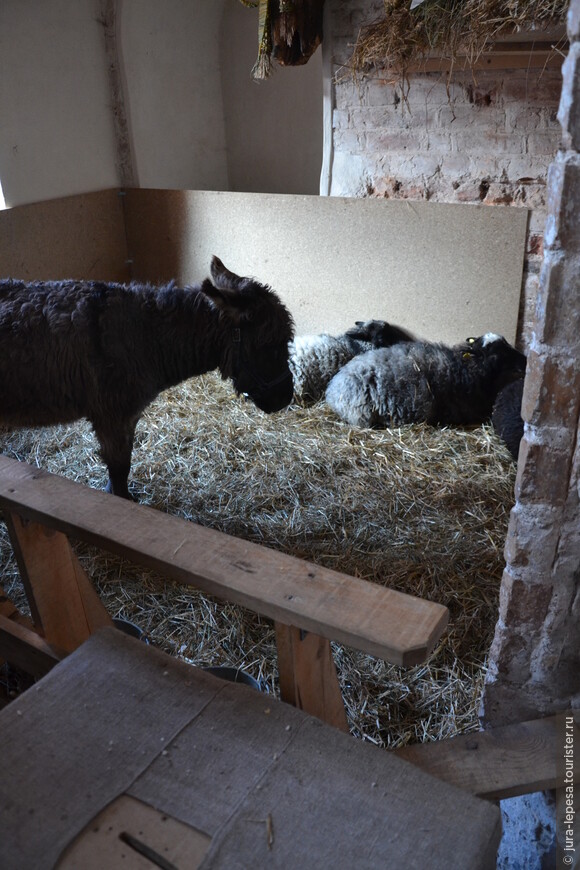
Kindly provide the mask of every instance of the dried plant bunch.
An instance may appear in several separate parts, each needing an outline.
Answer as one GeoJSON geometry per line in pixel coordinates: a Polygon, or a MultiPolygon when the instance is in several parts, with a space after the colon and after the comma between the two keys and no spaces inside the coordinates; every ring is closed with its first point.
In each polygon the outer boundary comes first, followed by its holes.
{"type": "Polygon", "coordinates": [[[353,74],[364,74],[375,68],[389,69],[404,77],[410,65],[417,65],[433,51],[453,61],[460,55],[472,65],[490,45],[500,36],[525,30],[535,34],[548,26],[565,23],[568,4],[567,0],[453,0],[425,0],[412,8],[408,0],[384,0],[384,17],[361,28],[348,66],[353,74]]]}

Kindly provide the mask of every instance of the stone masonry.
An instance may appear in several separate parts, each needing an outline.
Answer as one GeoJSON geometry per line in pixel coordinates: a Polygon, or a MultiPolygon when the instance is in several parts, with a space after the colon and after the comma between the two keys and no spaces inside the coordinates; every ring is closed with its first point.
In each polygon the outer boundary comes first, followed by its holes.
{"type": "Polygon", "coordinates": [[[548,178],[548,211],[544,240],[544,258],[532,330],[522,413],[527,423],[519,459],[515,506],[512,511],[506,546],[506,563],[500,595],[500,612],[490,656],[490,667],[484,694],[483,710],[485,722],[496,725],[580,707],[580,473],[580,448],[578,439],[580,403],[580,0],[572,0],[568,20],[571,47],[563,69],[564,78],[559,111],[563,146],[550,167],[548,178]]]}

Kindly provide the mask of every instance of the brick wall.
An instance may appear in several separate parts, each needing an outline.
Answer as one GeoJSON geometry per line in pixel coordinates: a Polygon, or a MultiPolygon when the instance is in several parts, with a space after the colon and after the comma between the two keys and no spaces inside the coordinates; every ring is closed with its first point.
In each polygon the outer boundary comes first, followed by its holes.
{"type": "Polygon", "coordinates": [[[523,349],[527,349],[538,286],[547,203],[546,184],[548,167],[557,152],[562,132],[556,118],[562,82],[560,68],[540,70],[504,70],[456,73],[448,87],[444,74],[412,75],[406,88],[382,71],[354,81],[347,67],[360,26],[379,18],[383,10],[382,0],[328,0],[325,51],[331,53],[335,82],[332,100],[332,164],[328,193],[339,196],[370,196],[472,203],[523,205],[531,208],[520,319],[519,341],[523,349]]]}

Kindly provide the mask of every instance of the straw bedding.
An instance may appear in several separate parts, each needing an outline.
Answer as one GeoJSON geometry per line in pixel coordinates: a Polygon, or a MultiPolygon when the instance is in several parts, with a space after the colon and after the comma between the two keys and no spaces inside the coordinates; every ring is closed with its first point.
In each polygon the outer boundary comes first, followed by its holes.
{"type": "MultiPolygon", "coordinates": [[[[350,648],[332,644],[352,734],[382,746],[395,747],[411,742],[437,739],[476,729],[487,652],[493,635],[503,563],[503,547],[513,495],[515,469],[508,452],[488,424],[471,429],[438,430],[420,424],[391,430],[356,430],[337,420],[323,402],[309,408],[294,406],[269,418],[232,392],[231,386],[212,374],[194,379],[161,395],[138,425],[132,472],[135,494],[143,504],[374,582],[443,603],[451,609],[450,627],[426,664],[409,669],[393,666],[350,648]]],[[[194,664],[240,666],[277,692],[276,655],[273,624],[242,608],[217,601],[190,588],[176,585],[109,554],[75,544],[80,559],[112,616],[120,616],[141,626],[153,644],[194,664]]],[[[101,488],[106,478],[89,425],[79,423],[45,430],[0,431],[0,449],[5,454],[101,488]]],[[[4,525],[0,526],[3,587],[24,611],[26,604],[4,525]]]]}

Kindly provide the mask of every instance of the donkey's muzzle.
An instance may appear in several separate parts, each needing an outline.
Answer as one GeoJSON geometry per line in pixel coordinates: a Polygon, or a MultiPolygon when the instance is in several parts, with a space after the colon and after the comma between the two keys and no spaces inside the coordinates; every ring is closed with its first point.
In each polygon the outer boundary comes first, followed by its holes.
{"type": "MultiPolygon", "coordinates": [[[[275,378],[266,379],[254,372],[246,372],[245,382],[241,391],[245,393],[261,411],[269,414],[279,411],[288,406],[293,398],[294,387],[291,372],[287,370],[275,378]]],[[[237,384],[239,389],[242,384],[237,384]]]]}

